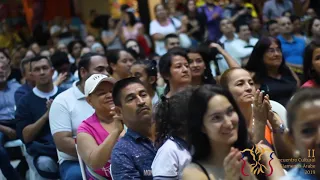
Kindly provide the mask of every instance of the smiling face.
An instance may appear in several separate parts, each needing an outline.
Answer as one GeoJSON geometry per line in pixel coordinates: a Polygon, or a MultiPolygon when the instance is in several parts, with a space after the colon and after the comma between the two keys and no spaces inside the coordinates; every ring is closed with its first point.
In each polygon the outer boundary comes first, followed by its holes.
{"type": "Polygon", "coordinates": [[[230,73],[228,79],[228,86],[229,90],[233,96],[236,101],[238,105],[250,103],[250,105],[253,101],[253,100],[255,89],[254,83],[248,71],[247,71],[243,69],[236,69],[231,72],[230,73]]]}
{"type": "Polygon", "coordinates": [[[204,116],[203,123],[203,131],[208,137],[210,141],[214,144],[224,144],[231,145],[237,141],[238,137],[238,128],[239,118],[237,114],[232,105],[226,97],[221,95],[216,95],[209,100],[208,104],[208,108],[204,116]]]}
{"type": "MultiPolygon", "coordinates": [[[[292,126],[292,135],[291,139],[294,144],[296,149],[299,150],[301,158],[308,158],[310,159],[313,155],[312,150],[314,150],[314,154],[316,159],[320,159],[320,100],[317,99],[310,102],[306,102],[302,104],[297,113],[296,119],[292,126]],[[308,152],[310,149],[311,153],[308,152]]],[[[317,162],[316,167],[316,171],[320,169],[319,165],[320,165],[319,161],[315,161],[317,162]]]]}
{"type": "Polygon", "coordinates": [[[137,83],[132,83],[127,86],[121,90],[120,99],[121,104],[120,111],[123,117],[125,123],[129,128],[134,129],[145,129],[150,127],[151,125],[152,109],[152,104],[151,99],[147,92],[146,88],[141,84],[137,83]]]}
{"type": "Polygon", "coordinates": [[[190,60],[190,66],[192,77],[198,77],[203,75],[206,68],[205,63],[202,57],[199,53],[188,53],[188,56],[190,60]]]}
{"type": "Polygon", "coordinates": [[[187,59],[182,56],[177,55],[172,57],[172,61],[170,69],[170,76],[168,79],[171,85],[172,84],[190,84],[191,82],[191,73],[188,61],[187,60],[187,59]]]}
{"type": "Polygon", "coordinates": [[[91,94],[87,97],[87,101],[95,110],[97,114],[101,114],[110,113],[111,109],[115,107],[112,97],[112,92],[113,84],[109,82],[105,81],[102,81],[91,94]]]}
{"type": "Polygon", "coordinates": [[[282,52],[278,44],[274,42],[272,42],[269,48],[265,53],[263,56],[263,60],[264,64],[268,67],[275,68],[279,68],[281,64],[283,59],[282,52]]]}

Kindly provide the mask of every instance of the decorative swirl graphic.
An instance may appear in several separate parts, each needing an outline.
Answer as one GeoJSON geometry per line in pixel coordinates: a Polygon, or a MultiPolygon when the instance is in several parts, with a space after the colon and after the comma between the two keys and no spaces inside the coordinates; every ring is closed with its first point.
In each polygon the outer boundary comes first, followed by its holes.
{"type": "Polygon", "coordinates": [[[262,159],[264,153],[269,152],[271,152],[270,156],[271,160],[268,163],[270,167],[271,171],[267,176],[270,176],[273,172],[273,168],[271,164],[272,159],[273,161],[272,154],[274,153],[272,150],[261,148],[258,146],[253,146],[252,149],[246,149],[242,151],[241,150],[243,163],[241,168],[241,172],[244,176],[248,176],[248,175],[244,173],[244,170],[246,163],[243,158],[244,158],[244,154],[245,152],[249,152],[252,157],[252,158],[255,163],[250,164],[250,170],[253,174],[258,175],[261,173],[265,173],[265,172],[267,169],[267,167],[261,163],[262,159]]]}

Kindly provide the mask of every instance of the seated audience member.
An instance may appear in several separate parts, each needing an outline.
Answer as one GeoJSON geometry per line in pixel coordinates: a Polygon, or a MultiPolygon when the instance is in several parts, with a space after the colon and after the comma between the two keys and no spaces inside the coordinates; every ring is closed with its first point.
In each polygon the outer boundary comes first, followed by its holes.
{"type": "Polygon", "coordinates": [[[128,78],[118,81],[114,86],[112,94],[113,99],[116,106],[115,110],[123,119],[124,124],[128,127],[126,134],[118,142],[113,149],[111,157],[111,172],[114,180],[135,179],[143,179],[147,180],[152,179],[152,172],[151,168],[152,162],[156,154],[156,149],[153,144],[154,141],[152,129],[152,105],[151,98],[148,94],[143,84],[139,79],[132,77],[133,78],[128,78]]]}
{"type": "Polygon", "coordinates": [[[17,105],[21,98],[30,92],[31,92],[35,85],[35,83],[31,74],[30,65],[30,59],[23,59],[20,64],[20,66],[21,72],[25,80],[25,82],[22,86],[17,89],[14,95],[15,99],[15,104],[17,105]]]}
{"type": "Polygon", "coordinates": [[[181,179],[183,169],[191,162],[191,155],[189,151],[191,150],[187,142],[186,141],[187,135],[188,103],[194,88],[188,88],[180,92],[179,92],[168,99],[164,98],[157,106],[157,109],[155,114],[156,126],[156,144],[159,148],[152,164],[152,174],[154,180],[169,179],[181,179]]]}
{"type": "Polygon", "coordinates": [[[278,22],[279,26],[279,30],[280,34],[277,38],[279,39],[281,43],[283,56],[286,62],[291,68],[291,69],[297,73],[297,74],[302,75],[303,54],[305,47],[305,41],[301,38],[292,35],[293,31],[293,27],[292,23],[290,19],[286,17],[281,17],[278,22]]]}
{"type": "Polygon", "coordinates": [[[284,12],[288,11],[293,12],[293,5],[291,1],[289,0],[269,0],[264,3],[263,10],[263,21],[266,22],[267,22],[272,19],[276,19],[280,18],[283,14],[284,12]]]}
{"type": "Polygon", "coordinates": [[[320,168],[319,155],[320,148],[319,144],[320,134],[319,136],[320,114],[320,108],[319,104],[320,98],[320,93],[319,89],[313,88],[306,88],[308,89],[303,89],[296,93],[288,104],[287,108],[288,112],[287,116],[288,118],[289,136],[289,140],[294,146],[295,158],[308,159],[316,159],[315,162],[301,163],[297,165],[294,169],[290,170],[285,177],[280,180],[293,180],[291,179],[300,180],[316,180],[320,178],[320,168]],[[310,168],[304,166],[306,166],[312,167],[310,168]]]}
{"type": "Polygon", "coordinates": [[[174,48],[176,47],[180,47],[180,40],[178,35],[174,34],[169,34],[167,35],[166,35],[164,39],[165,45],[166,50],[169,51],[169,50],[174,48]]]}
{"type": "Polygon", "coordinates": [[[16,139],[16,124],[14,115],[15,115],[15,105],[14,92],[21,86],[15,81],[8,81],[8,78],[11,72],[10,65],[10,61],[0,60],[0,117],[0,169],[5,177],[8,179],[20,179],[18,174],[15,170],[10,163],[10,159],[4,146],[7,141],[16,139]]]}
{"type": "Polygon", "coordinates": [[[62,90],[54,86],[52,78],[54,70],[50,61],[46,56],[36,56],[30,60],[30,69],[36,85],[31,92],[24,96],[20,101],[17,107],[16,113],[17,127],[17,136],[23,141],[26,146],[28,154],[33,157],[33,165],[42,178],[53,179],[59,179],[59,170],[57,162],[58,159],[55,145],[50,131],[49,120],[49,113],[51,104],[53,100],[62,90]]]}
{"type": "Polygon", "coordinates": [[[151,98],[152,96],[152,105],[156,105],[159,100],[160,94],[157,90],[157,77],[158,73],[156,63],[154,60],[145,60],[143,61],[136,61],[132,66],[130,70],[132,76],[138,78],[144,85],[147,90],[147,91],[151,98]]]}
{"type": "Polygon", "coordinates": [[[247,179],[278,179],[285,174],[278,159],[270,148],[262,144],[254,144],[248,140],[248,134],[245,120],[238,106],[232,96],[228,91],[221,88],[210,85],[204,85],[193,92],[189,102],[188,113],[188,141],[194,148],[194,152],[192,156],[192,164],[188,165],[183,172],[183,179],[189,180],[198,179],[247,179]],[[257,167],[251,167],[250,164],[255,164],[257,160],[264,173],[258,173],[256,176],[253,172],[257,167]],[[258,152],[261,157],[258,161],[256,158],[258,152]]]}
{"type": "Polygon", "coordinates": [[[101,33],[101,37],[102,41],[107,48],[109,50],[120,49],[123,47],[122,44],[120,37],[121,31],[121,22],[120,22],[116,24],[116,20],[112,18],[109,18],[108,21],[108,30],[103,30],[101,33]]]}
{"type": "Polygon", "coordinates": [[[190,69],[189,65],[190,61],[184,49],[180,48],[174,48],[160,58],[159,65],[159,70],[161,75],[164,79],[166,83],[166,88],[164,94],[167,98],[169,98],[174,94],[182,90],[189,85],[191,85],[191,78],[192,78],[190,69]]]}
{"type": "Polygon", "coordinates": [[[210,65],[208,60],[203,53],[200,48],[192,48],[187,51],[187,55],[190,61],[190,67],[192,78],[191,84],[194,86],[196,86],[206,84],[216,84],[216,82],[211,72],[210,65]]]}
{"type": "Polygon", "coordinates": [[[320,42],[320,19],[318,16],[317,18],[313,18],[312,21],[311,19],[308,27],[308,31],[309,41],[315,41],[320,42]]]}
{"type": "Polygon", "coordinates": [[[275,20],[271,20],[267,22],[266,26],[269,36],[274,37],[276,38],[279,34],[278,22],[275,20]]]}
{"type": "Polygon", "coordinates": [[[107,67],[108,67],[106,58],[98,54],[93,53],[89,53],[83,56],[82,56],[78,66],[79,77],[79,81],[74,82],[71,88],[58,95],[52,103],[49,115],[51,132],[58,150],[58,154],[60,167],[60,176],[62,180],[77,180],[82,178],[81,175],[80,166],[77,158],[77,154],[75,146],[75,139],[77,132],[77,130],[82,121],[88,118],[94,113],[94,109],[88,104],[85,98],[84,91],[84,85],[86,80],[93,74],[107,74],[107,67]]]}
{"type": "Polygon", "coordinates": [[[254,38],[251,36],[251,32],[248,24],[240,24],[236,26],[236,32],[238,33],[238,37],[240,38],[233,40],[227,47],[226,45],[226,50],[238,63],[240,65],[246,64],[247,59],[249,58],[253,50],[253,48],[256,44],[258,41],[258,39],[254,38]]]}
{"type": "Polygon", "coordinates": [[[103,46],[99,43],[94,43],[91,48],[91,52],[96,53],[103,55],[105,55],[105,50],[103,46]]]}
{"type": "Polygon", "coordinates": [[[127,50],[129,50],[129,49],[134,51],[135,52],[133,56],[136,60],[140,60],[139,59],[141,60],[146,58],[144,57],[146,57],[144,52],[143,51],[143,50],[137,41],[133,39],[130,39],[126,41],[124,45],[127,50]]]}
{"type": "Polygon", "coordinates": [[[319,42],[313,41],[315,42],[311,42],[306,48],[304,53],[303,70],[304,77],[306,82],[301,86],[304,87],[320,87],[320,42],[319,42]]]}
{"type": "Polygon", "coordinates": [[[166,35],[174,33],[177,33],[178,29],[180,29],[181,25],[181,23],[178,19],[170,17],[169,16],[167,9],[164,4],[156,4],[154,8],[156,19],[151,22],[150,25],[150,33],[149,33],[153,40],[155,45],[155,51],[158,55],[162,56],[163,55],[167,52],[164,41],[166,35]]]}
{"type": "Polygon", "coordinates": [[[268,94],[271,100],[273,100],[285,106],[293,94],[300,85],[300,81],[296,74],[287,66],[283,56],[282,51],[281,45],[279,40],[272,37],[262,37],[259,41],[255,47],[249,60],[246,66],[246,68],[251,74],[256,87],[268,94]]]}
{"type": "Polygon", "coordinates": [[[114,110],[115,106],[112,97],[112,90],[115,80],[109,76],[101,74],[94,74],[86,80],[84,89],[87,102],[95,109],[95,113],[82,122],[79,127],[77,133],[77,146],[79,153],[83,160],[86,166],[87,174],[88,179],[105,178],[111,180],[110,169],[110,159],[112,150],[118,139],[123,131],[123,123],[121,118],[115,114],[114,110]]]}
{"type": "Polygon", "coordinates": [[[126,41],[130,39],[135,39],[136,41],[138,37],[142,35],[143,37],[143,28],[144,28],[142,23],[137,21],[137,20],[133,12],[131,12],[128,8],[127,10],[123,12],[123,24],[121,32],[121,37],[122,37],[124,41],[126,41]]]}
{"type": "Polygon", "coordinates": [[[252,35],[253,37],[258,39],[263,35],[264,31],[261,23],[259,18],[257,16],[255,19],[254,17],[250,23],[250,28],[252,32],[252,35]]]}
{"type": "Polygon", "coordinates": [[[89,48],[93,48],[92,47],[96,42],[95,37],[92,35],[87,35],[87,37],[85,39],[86,46],[89,48]]]}
{"type": "Polygon", "coordinates": [[[293,29],[292,34],[296,37],[298,37],[304,39],[306,42],[307,38],[304,32],[303,33],[303,29],[301,19],[299,16],[293,15],[289,17],[291,18],[290,19],[293,25],[293,29]]]}
{"type": "Polygon", "coordinates": [[[66,90],[67,88],[68,90],[77,79],[78,78],[74,77],[70,71],[70,64],[67,53],[62,52],[58,51],[52,55],[51,58],[52,63],[54,68],[58,73],[59,74],[58,77],[53,81],[56,81],[56,85],[61,88],[66,90]],[[59,81],[56,80],[60,79],[59,80],[59,81]]]}
{"type": "Polygon", "coordinates": [[[277,114],[271,111],[271,107],[269,97],[268,95],[263,96],[263,92],[259,90],[256,91],[253,80],[249,72],[244,69],[240,68],[231,68],[223,73],[220,79],[220,83],[222,87],[228,89],[233,96],[239,107],[245,119],[251,136],[251,140],[255,143],[257,143],[262,140],[267,145],[271,148],[277,151],[278,157],[285,158],[291,158],[292,153],[291,152],[290,145],[287,145],[285,140],[286,130],[284,123],[277,114]]]}
{"type": "Polygon", "coordinates": [[[131,76],[130,71],[130,69],[135,60],[130,53],[125,50],[121,50],[120,49],[116,50],[109,50],[107,54],[107,58],[109,66],[110,67],[109,70],[110,75],[117,81],[122,79],[127,78],[131,76]]]}

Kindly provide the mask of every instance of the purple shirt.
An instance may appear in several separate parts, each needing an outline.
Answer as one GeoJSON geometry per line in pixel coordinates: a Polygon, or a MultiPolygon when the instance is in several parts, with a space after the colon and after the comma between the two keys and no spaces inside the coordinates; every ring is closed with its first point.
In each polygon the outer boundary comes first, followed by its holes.
{"type": "Polygon", "coordinates": [[[206,4],[198,9],[198,12],[205,15],[206,16],[206,20],[208,33],[208,40],[211,41],[216,41],[220,38],[221,34],[220,29],[220,23],[223,12],[223,9],[219,6],[213,6],[212,10],[210,7],[210,10],[206,4]],[[219,16],[219,17],[215,19],[213,19],[213,15],[217,13],[219,16]]]}
{"type": "MultiPolygon", "coordinates": [[[[97,144],[98,145],[102,144],[109,134],[102,126],[95,112],[94,114],[87,119],[81,123],[78,129],[77,133],[86,133],[92,136],[95,140],[97,144]]],[[[106,179],[111,179],[110,170],[110,159],[103,168],[94,170],[94,172],[103,177],[108,178],[106,179]]],[[[90,180],[95,178],[89,176],[89,178],[90,180]]]]}

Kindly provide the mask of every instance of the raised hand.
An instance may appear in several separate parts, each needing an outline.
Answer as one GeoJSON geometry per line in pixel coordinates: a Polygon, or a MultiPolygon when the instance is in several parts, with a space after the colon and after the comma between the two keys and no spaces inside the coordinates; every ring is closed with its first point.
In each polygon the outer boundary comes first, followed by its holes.
{"type": "Polygon", "coordinates": [[[124,127],[123,119],[122,115],[117,114],[114,110],[114,107],[113,107],[110,113],[112,116],[113,114],[114,126],[114,130],[118,131],[120,133],[123,131],[124,127]]]}
{"type": "Polygon", "coordinates": [[[227,180],[237,180],[240,178],[241,170],[241,159],[242,155],[240,151],[239,150],[232,147],[229,153],[225,158],[223,164],[224,165],[225,177],[224,179],[227,180]]]}
{"type": "Polygon", "coordinates": [[[268,117],[269,110],[271,110],[271,106],[269,100],[269,96],[267,95],[263,97],[263,92],[259,90],[258,89],[255,93],[254,97],[253,110],[253,118],[254,116],[255,123],[259,123],[265,125],[266,125],[268,117]]]}

